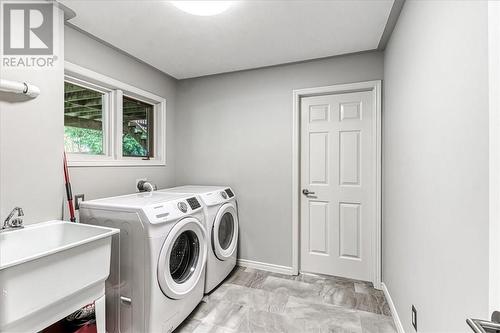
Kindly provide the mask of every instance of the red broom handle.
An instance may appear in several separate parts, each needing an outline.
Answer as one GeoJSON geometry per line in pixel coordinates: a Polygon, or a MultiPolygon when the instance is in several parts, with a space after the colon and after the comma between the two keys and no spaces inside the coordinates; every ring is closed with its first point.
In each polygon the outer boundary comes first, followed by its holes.
{"type": "Polygon", "coordinates": [[[73,203],[73,199],[71,186],[69,173],[67,163],[66,153],[64,152],[63,164],[64,168],[64,175],[66,192],[68,205],[70,216],[70,221],[72,222],[76,222],[75,213],[73,203]]]}

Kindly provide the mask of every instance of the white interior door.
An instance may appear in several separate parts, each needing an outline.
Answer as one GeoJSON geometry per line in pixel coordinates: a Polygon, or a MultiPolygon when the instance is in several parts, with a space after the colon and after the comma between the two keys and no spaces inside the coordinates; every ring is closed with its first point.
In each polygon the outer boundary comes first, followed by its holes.
{"type": "Polygon", "coordinates": [[[372,91],[307,97],[301,98],[301,172],[300,269],[304,272],[318,273],[371,281],[375,255],[372,248],[372,238],[375,231],[376,179],[376,136],[372,91]]]}

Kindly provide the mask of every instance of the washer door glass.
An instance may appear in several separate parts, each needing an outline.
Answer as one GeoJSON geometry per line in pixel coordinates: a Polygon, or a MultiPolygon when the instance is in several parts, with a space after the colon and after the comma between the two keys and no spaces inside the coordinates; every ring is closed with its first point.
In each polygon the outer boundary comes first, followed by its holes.
{"type": "Polygon", "coordinates": [[[207,244],[205,228],[200,221],[192,217],[188,217],[177,222],[172,228],[164,240],[158,259],[157,276],[160,287],[163,293],[170,298],[175,299],[181,299],[187,297],[193,289],[197,287],[198,283],[204,274],[207,252],[207,244]]]}
{"type": "Polygon", "coordinates": [[[175,241],[170,254],[170,273],[173,279],[177,283],[182,283],[189,279],[195,271],[200,251],[200,242],[196,234],[193,231],[189,230],[181,233],[175,241]]]}
{"type": "Polygon", "coordinates": [[[216,215],[212,231],[212,244],[214,253],[218,259],[225,260],[231,257],[235,252],[237,247],[238,227],[238,221],[235,204],[227,203],[221,207],[216,215]]]}

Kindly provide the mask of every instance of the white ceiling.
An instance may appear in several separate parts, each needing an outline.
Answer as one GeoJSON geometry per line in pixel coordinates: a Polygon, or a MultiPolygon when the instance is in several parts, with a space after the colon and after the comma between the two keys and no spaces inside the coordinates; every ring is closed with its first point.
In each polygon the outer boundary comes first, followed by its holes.
{"type": "Polygon", "coordinates": [[[376,49],[384,30],[394,0],[282,1],[239,1],[224,13],[214,16],[196,16],[185,13],[172,5],[169,1],[111,0],[90,1],[86,0],[59,0],[78,14],[70,22],[78,27],[176,78],[180,79],[286,63],[376,49]]]}

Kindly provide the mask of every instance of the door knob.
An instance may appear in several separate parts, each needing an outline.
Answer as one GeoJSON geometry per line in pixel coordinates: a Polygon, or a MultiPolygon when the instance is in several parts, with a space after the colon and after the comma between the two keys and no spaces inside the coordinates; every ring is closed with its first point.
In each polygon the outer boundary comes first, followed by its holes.
{"type": "Polygon", "coordinates": [[[302,192],[303,194],[307,196],[310,195],[314,195],[315,193],[316,192],[312,192],[307,189],[303,189],[302,192]]]}
{"type": "Polygon", "coordinates": [[[482,320],[476,319],[467,319],[466,322],[472,330],[473,332],[478,333],[486,333],[490,331],[494,331],[498,332],[500,329],[500,312],[498,311],[494,311],[491,317],[491,321],[482,320]]]}
{"type": "Polygon", "coordinates": [[[125,304],[130,305],[132,304],[132,302],[131,298],[123,296],[120,296],[120,298],[121,302],[125,304]]]}

